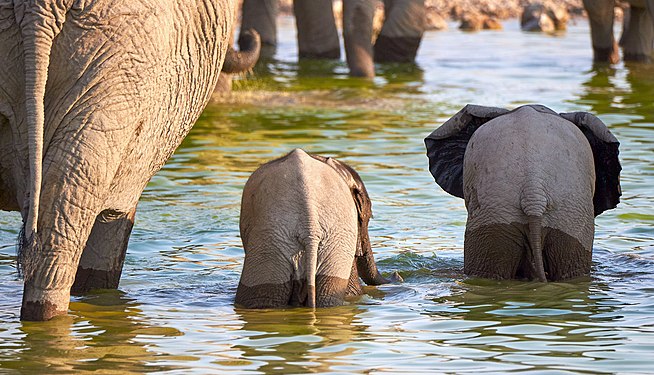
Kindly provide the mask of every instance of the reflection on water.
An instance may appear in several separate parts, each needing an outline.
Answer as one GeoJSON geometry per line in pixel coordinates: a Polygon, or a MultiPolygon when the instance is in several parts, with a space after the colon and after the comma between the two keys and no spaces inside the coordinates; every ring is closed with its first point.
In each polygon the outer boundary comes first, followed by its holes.
{"type": "Polygon", "coordinates": [[[503,32],[467,34],[454,29],[426,34],[416,65],[377,66],[378,76],[372,81],[348,78],[345,62],[296,62],[293,23],[282,19],[278,58],[258,65],[255,78],[239,81],[234,96],[216,98],[163,170],[153,178],[141,199],[119,291],[98,293],[74,300],[69,316],[44,323],[21,323],[18,319],[22,285],[16,277],[14,246],[20,219],[14,213],[0,213],[0,353],[0,373],[78,373],[88,371],[111,373],[171,372],[176,373],[223,373],[500,372],[524,370],[550,372],[649,372],[654,362],[650,354],[654,349],[654,197],[654,67],[641,64],[593,67],[587,27],[582,21],[558,37],[520,32],[517,22],[507,23],[503,32]],[[592,278],[547,284],[467,279],[463,274],[463,236],[466,214],[463,202],[437,188],[428,172],[422,138],[467,103],[512,107],[537,101],[561,112],[585,110],[598,114],[621,141],[623,197],[620,206],[597,217],[592,278]],[[405,283],[366,288],[367,295],[350,301],[346,306],[314,311],[299,309],[254,311],[235,309],[232,304],[244,256],[237,231],[241,189],[250,173],[262,163],[297,147],[341,158],[359,171],[372,198],[374,217],[370,225],[371,240],[382,273],[401,272],[405,283]]]}

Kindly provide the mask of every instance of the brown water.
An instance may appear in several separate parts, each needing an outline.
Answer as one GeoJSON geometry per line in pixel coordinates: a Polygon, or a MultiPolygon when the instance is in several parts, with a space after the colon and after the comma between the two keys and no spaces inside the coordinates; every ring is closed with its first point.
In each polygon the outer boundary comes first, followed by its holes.
{"type": "Polygon", "coordinates": [[[22,286],[14,267],[19,218],[15,213],[0,213],[0,373],[129,373],[158,372],[181,373],[350,373],[373,372],[445,373],[529,371],[539,373],[651,372],[654,366],[654,180],[654,67],[640,65],[593,69],[588,31],[584,20],[557,37],[519,32],[516,20],[505,23],[505,31],[468,34],[456,30],[428,33],[419,52],[418,67],[379,66],[380,75],[372,83],[348,78],[344,63],[297,64],[292,23],[282,20],[279,55],[252,80],[240,83],[236,95],[226,104],[212,104],[165,168],[155,176],[142,197],[119,291],[105,291],[74,299],[68,316],[42,323],[21,323],[18,318],[22,286]],[[592,279],[549,284],[471,280],[462,275],[465,210],[462,200],[447,195],[435,185],[429,173],[422,138],[467,103],[512,107],[527,103],[542,103],[557,111],[589,110],[604,120],[621,142],[623,199],[618,208],[597,217],[592,279]],[[341,158],[359,171],[370,193],[375,214],[370,226],[371,241],[382,272],[400,271],[406,283],[366,289],[369,294],[338,308],[255,311],[235,309],[232,302],[244,257],[237,231],[240,197],[244,181],[259,164],[296,148],[341,158]]]}

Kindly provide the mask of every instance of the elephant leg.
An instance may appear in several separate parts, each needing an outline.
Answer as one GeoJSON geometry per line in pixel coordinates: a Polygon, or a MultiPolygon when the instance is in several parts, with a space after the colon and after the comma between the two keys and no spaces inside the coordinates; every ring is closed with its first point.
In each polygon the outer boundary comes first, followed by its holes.
{"type": "Polygon", "coordinates": [[[496,279],[515,279],[524,265],[525,241],[524,234],[526,229],[524,224],[495,224],[480,226],[473,229],[466,226],[464,242],[464,273],[469,276],[496,279]]]}
{"type": "Polygon", "coordinates": [[[133,227],[136,208],[125,214],[109,210],[102,211],[96,219],[80,260],[71,293],[76,294],[82,294],[94,289],[117,289],[121,275],[129,238],[133,227]]]}
{"type": "Polygon", "coordinates": [[[373,31],[373,20],[375,9],[375,3],[371,0],[345,0],[343,3],[343,32],[347,63],[350,70],[350,76],[372,78],[375,74],[373,59],[372,35],[373,31]]]}
{"type": "Polygon", "coordinates": [[[346,278],[346,279],[335,276],[318,274],[316,278],[316,307],[328,307],[342,305],[345,297],[347,295],[350,278],[346,278]]]}
{"type": "Polygon", "coordinates": [[[359,277],[356,261],[356,259],[353,263],[346,294],[348,296],[357,296],[363,294],[363,291],[359,277]]]}
{"type": "Polygon", "coordinates": [[[245,308],[274,308],[287,306],[291,304],[300,304],[304,300],[297,297],[303,284],[300,280],[294,280],[295,266],[285,258],[281,249],[286,248],[285,243],[278,246],[273,245],[268,241],[261,241],[262,245],[257,247],[251,246],[246,253],[240,280],[235,297],[235,304],[245,308]],[[291,299],[299,299],[303,300],[292,303],[291,299]]]}
{"type": "Polygon", "coordinates": [[[594,62],[609,63],[613,64],[619,62],[619,56],[618,47],[613,34],[614,16],[614,0],[583,0],[584,7],[588,15],[590,25],[592,44],[594,55],[594,62]]]}
{"type": "Polygon", "coordinates": [[[259,33],[261,40],[261,57],[265,58],[269,58],[273,56],[275,52],[277,44],[277,27],[276,22],[279,11],[279,0],[244,0],[242,6],[241,34],[250,29],[254,29],[259,33]]]}
{"type": "Polygon", "coordinates": [[[548,279],[552,281],[558,281],[578,277],[589,276],[592,263],[592,243],[585,246],[577,239],[559,230],[545,227],[543,233],[544,237],[543,252],[543,257],[545,268],[548,272],[548,279]]]}
{"type": "Polygon", "coordinates": [[[332,0],[294,0],[293,3],[296,20],[299,56],[299,58],[340,59],[340,43],[334,17],[332,0]]]}
{"type": "Polygon", "coordinates": [[[384,0],[385,11],[385,20],[382,28],[374,46],[374,60],[378,62],[414,62],[425,28],[425,18],[426,10],[424,0],[384,0]]]}
{"type": "Polygon", "coordinates": [[[654,24],[651,16],[649,12],[646,8],[631,6],[628,20],[625,24],[624,30],[620,42],[623,49],[625,61],[633,61],[650,62],[652,57],[652,48],[654,41],[654,24]]]}

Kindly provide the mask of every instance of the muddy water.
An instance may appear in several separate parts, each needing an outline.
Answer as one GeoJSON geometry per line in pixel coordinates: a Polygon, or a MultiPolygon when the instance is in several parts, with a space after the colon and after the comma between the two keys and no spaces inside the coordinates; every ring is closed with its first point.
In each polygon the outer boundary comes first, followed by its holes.
{"type": "Polygon", "coordinates": [[[588,28],[583,20],[559,36],[520,33],[516,21],[506,22],[504,31],[467,34],[455,29],[427,34],[419,53],[418,67],[384,66],[372,83],[348,78],[344,63],[297,64],[292,23],[285,19],[281,26],[281,46],[276,59],[258,71],[258,78],[238,83],[235,96],[209,106],[179,150],[160,173],[155,176],[142,197],[119,291],[105,291],[72,300],[69,315],[46,323],[20,323],[18,315],[22,287],[14,267],[19,218],[15,213],[0,213],[0,372],[77,373],[99,369],[102,373],[157,372],[186,373],[429,372],[496,372],[540,370],[553,373],[576,372],[650,372],[654,365],[654,181],[654,68],[642,65],[592,68],[588,28]],[[467,103],[512,107],[537,101],[559,112],[585,110],[598,114],[621,141],[623,198],[619,207],[598,217],[591,279],[562,283],[500,282],[468,279],[462,274],[465,213],[463,202],[442,192],[429,176],[422,138],[467,103]],[[400,271],[406,283],[367,289],[368,294],[341,307],[312,311],[305,309],[254,311],[235,309],[232,303],[243,259],[238,230],[239,199],[244,181],[259,164],[297,147],[340,158],[358,169],[371,195],[374,214],[370,227],[371,240],[383,272],[400,271]]]}

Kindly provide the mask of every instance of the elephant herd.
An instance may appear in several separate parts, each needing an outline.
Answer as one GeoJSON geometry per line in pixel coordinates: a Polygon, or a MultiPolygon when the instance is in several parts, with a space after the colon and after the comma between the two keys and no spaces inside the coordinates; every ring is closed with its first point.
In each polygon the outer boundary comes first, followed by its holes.
{"type": "MultiPolygon", "coordinates": [[[[143,0],[120,2],[109,0],[0,0],[0,210],[20,212],[23,221],[17,257],[24,284],[21,312],[22,320],[45,320],[67,313],[71,293],[82,293],[95,288],[117,288],[139,197],[151,177],[159,170],[188,133],[209,99],[222,71],[237,71],[239,66],[252,64],[259,42],[253,33],[252,49],[235,53],[228,48],[235,25],[236,0],[143,0]]],[[[522,107],[510,112],[501,109],[468,106],[426,139],[431,172],[445,191],[465,199],[468,215],[465,245],[465,271],[472,276],[557,280],[589,274],[594,215],[615,206],[620,198],[618,143],[602,122],[588,113],[557,114],[541,106],[522,107]]],[[[297,151],[261,167],[245,185],[240,227],[247,258],[235,302],[254,307],[292,304],[323,306],[338,303],[345,295],[360,293],[359,277],[372,286],[386,282],[375,266],[367,230],[372,205],[362,181],[353,169],[337,160],[297,151]]],[[[410,18],[425,4],[414,0],[386,0],[386,21],[374,47],[369,42],[369,1],[345,1],[346,52],[361,56],[361,75],[370,75],[372,50],[376,59],[414,58],[422,35],[421,26],[410,18]]],[[[330,0],[296,0],[294,6],[299,25],[313,31],[298,34],[301,55],[314,56],[336,52],[337,48],[315,49],[334,36],[330,19],[324,26],[313,21],[332,13],[330,0]]],[[[246,25],[248,9],[265,13],[255,23],[262,26],[274,19],[275,1],[244,0],[242,24],[246,25]]],[[[638,27],[646,30],[647,14],[634,12],[638,27]]],[[[594,25],[593,40],[597,57],[605,46],[596,42],[594,25]]],[[[270,35],[260,30],[263,45],[270,35]]]]}
{"type": "MultiPolygon", "coordinates": [[[[373,35],[373,22],[377,0],[342,0],[342,29],[347,63],[352,77],[375,77],[375,63],[396,62],[414,62],[426,27],[426,8],[424,0],[384,0],[384,22],[378,35],[373,35]]],[[[340,44],[331,0],[293,0],[293,9],[296,20],[299,58],[340,59],[340,44]]],[[[620,43],[625,61],[651,61],[654,41],[654,0],[627,0],[620,43]]],[[[597,63],[617,63],[619,59],[618,44],[615,40],[614,33],[615,8],[618,4],[616,0],[584,0],[583,4],[589,18],[594,59],[597,63]]],[[[279,12],[279,0],[243,0],[241,27],[241,36],[249,30],[256,30],[261,36],[263,54],[269,56],[274,53],[277,43],[276,19],[279,12]]],[[[536,23],[541,15],[530,15],[536,23]]]]}
{"type": "MultiPolygon", "coordinates": [[[[438,184],[448,193],[464,199],[468,214],[464,243],[464,271],[468,276],[498,279],[523,279],[544,281],[557,281],[590,275],[595,216],[617,205],[620,197],[618,141],[597,117],[584,112],[558,114],[541,105],[527,105],[512,110],[468,105],[425,139],[430,171],[438,184]]],[[[313,307],[338,305],[348,296],[361,294],[360,278],[369,285],[388,283],[376,269],[367,229],[372,212],[370,199],[361,178],[353,169],[342,162],[296,149],[287,155],[263,165],[252,174],[244,188],[241,207],[240,230],[245,252],[245,259],[235,303],[246,308],[267,308],[294,305],[313,307]]]]}

